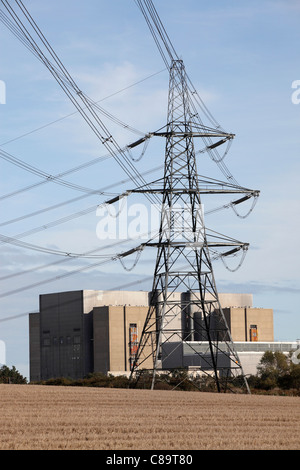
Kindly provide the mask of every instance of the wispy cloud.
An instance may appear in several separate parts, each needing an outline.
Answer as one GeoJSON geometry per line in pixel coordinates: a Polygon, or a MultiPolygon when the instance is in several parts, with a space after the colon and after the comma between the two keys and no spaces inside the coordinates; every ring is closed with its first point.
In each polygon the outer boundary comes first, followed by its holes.
{"type": "Polygon", "coordinates": [[[299,287],[295,285],[295,281],[294,280],[282,282],[259,282],[251,281],[243,283],[235,282],[231,282],[227,280],[221,280],[217,283],[221,292],[227,292],[232,291],[241,293],[246,291],[249,293],[257,294],[270,293],[283,293],[299,295],[300,291],[299,287]]]}

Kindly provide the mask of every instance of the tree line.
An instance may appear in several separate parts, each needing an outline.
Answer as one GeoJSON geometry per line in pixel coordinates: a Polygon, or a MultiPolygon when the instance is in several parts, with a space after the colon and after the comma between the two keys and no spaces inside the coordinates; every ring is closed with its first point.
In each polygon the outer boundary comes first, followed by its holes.
{"type": "MultiPolygon", "coordinates": [[[[295,364],[292,360],[290,355],[288,356],[281,352],[273,352],[269,351],[264,353],[257,368],[257,374],[248,376],[247,380],[252,393],[279,393],[300,396],[300,364],[295,364]]],[[[97,373],[92,373],[81,379],[75,379],[64,377],[59,377],[32,383],[33,384],[47,385],[78,386],[122,388],[126,388],[130,387],[129,379],[125,376],[114,376],[109,374],[97,373]]],[[[175,389],[189,391],[197,389],[201,391],[215,391],[215,383],[212,377],[208,376],[204,376],[191,380],[186,370],[177,370],[169,374],[164,374],[160,375],[155,388],[169,390],[175,389]]],[[[0,369],[0,383],[11,384],[28,384],[27,380],[18,372],[14,366],[10,368],[4,365],[0,369]]],[[[139,383],[137,388],[150,388],[151,384],[151,375],[145,373],[139,383]]],[[[241,382],[238,377],[237,382],[233,387],[233,391],[238,388],[241,382]]]]}

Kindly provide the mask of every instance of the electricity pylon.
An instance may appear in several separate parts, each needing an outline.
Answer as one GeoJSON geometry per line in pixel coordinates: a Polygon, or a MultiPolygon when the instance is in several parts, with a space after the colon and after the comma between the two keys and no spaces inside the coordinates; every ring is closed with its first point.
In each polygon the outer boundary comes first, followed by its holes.
{"type": "Polygon", "coordinates": [[[218,392],[225,391],[231,380],[237,376],[242,376],[248,393],[249,388],[231,337],[219,299],[214,277],[210,252],[211,248],[230,247],[230,251],[223,253],[223,256],[247,249],[248,245],[229,238],[214,237],[210,240],[205,225],[200,196],[201,192],[210,193],[243,193],[247,195],[238,202],[254,195],[251,190],[228,184],[221,187],[214,184],[200,185],[197,171],[194,139],[198,137],[217,138],[222,142],[231,139],[234,135],[196,124],[190,105],[190,97],[188,89],[184,64],[181,60],[173,60],[170,69],[168,112],[167,126],[164,131],[155,134],[166,138],[164,176],[159,187],[151,190],[141,188],[140,192],[162,193],[161,217],[158,243],[147,243],[158,248],[151,298],[148,312],[131,372],[131,380],[136,383],[146,370],[152,374],[152,390],[160,371],[164,372],[182,368],[201,374],[210,375],[214,378],[218,392]]]}

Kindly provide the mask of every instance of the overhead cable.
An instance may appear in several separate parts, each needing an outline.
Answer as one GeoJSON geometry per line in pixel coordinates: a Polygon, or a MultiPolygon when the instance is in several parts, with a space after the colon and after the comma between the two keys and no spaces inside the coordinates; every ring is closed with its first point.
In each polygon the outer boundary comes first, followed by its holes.
{"type": "MultiPolygon", "coordinates": [[[[165,29],[152,0],[134,0],[137,5],[140,9],[145,19],[167,69],[170,70],[172,61],[180,59],[165,29]]],[[[201,126],[205,126],[197,110],[197,106],[200,107],[201,111],[216,129],[224,131],[220,124],[215,119],[202,100],[188,75],[187,76],[187,81],[189,93],[189,101],[194,113],[194,123],[198,122],[201,126]]],[[[225,164],[217,149],[213,147],[214,143],[210,137],[203,137],[207,152],[210,157],[218,166],[221,171],[228,180],[237,184],[238,184],[236,180],[225,164]]],[[[226,151],[224,157],[228,154],[226,151]]]]}
{"type": "Polygon", "coordinates": [[[8,2],[7,0],[0,0],[9,13],[21,34],[23,34],[30,43],[42,61],[64,92],[80,113],[93,132],[114,158],[119,165],[132,180],[135,185],[143,183],[146,184],[140,174],[125,153],[124,153],[97,114],[89,99],[85,95],[75,82],[35,22],[21,0],[16,0],[16,2],[29,24],[46,50],[54,61],[54,66],[41,50],[19,17],[8,2]]]}
{"type": "MultiPolygon", "coordinates": [[[[27,34],[22,33],[2,10],[0,10],[0,20],[25,46],[28,50],[34,54],[37,59],[43,62],[38,50],[36,43],[31,41],[32,37],[26,29],[27,34]]],[[[134,133],[139,135],[143,135],[144,133],[125,123],[115,116],[110,113],[99,105],[99,102],[107,98],[101,100],[95,101],[85,95],[87,100],[89,100],[92,106],[96,107],[104,116],[118,125],[134,133]]],[[[54,70],[59,74],[61,78],[68,87],[70,84],[56,67],[48,60],[48,65],[54,70]]],[[[59,121],[77,113],[75,112],[64,117],[59,119],[59,121]]],[[[131,85],[121,90],[123,91],[135,85],[131,85]]],[[[136,82],[136,84],[141,82],[147,79],[148,78],[136,82]]],[[[109,96],[113,96],[120,92],[116,92],[109,96]]],[[[156,74],[152,74],[151,77],[155,75],[156,74]]],[[[17,18],[17,15],[14,16],[17,18]]],[[[47,125],[42,127],[46,127],[47,125]]]]}
{"type": "MultiPolygon", "coordinates": [[[[59,275],[43,280],[36,282],[26,286],[19,287],[15,289],[5,292],[0,293],[0,298],[2,298],[22,292],[48,283],[63,279],[72,275],[91,269],[96,268],[103,265],[113,261],[120,260],[132,254],[137,251],[142,251],[147,243],[142,243],[137,247],[124,252],[119,253],[96,262],[59,275]]],[[[154,238],[157,236],[156,234],[154,238]]]]}

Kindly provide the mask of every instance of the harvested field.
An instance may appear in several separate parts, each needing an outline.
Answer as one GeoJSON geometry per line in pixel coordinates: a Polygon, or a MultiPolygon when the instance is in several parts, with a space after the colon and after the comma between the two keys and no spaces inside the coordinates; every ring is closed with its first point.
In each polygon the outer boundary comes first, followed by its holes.
{"type": "Polygon", "coordinates": [[[212,449],[219,450],[250,450],[255,449],[300,450],[300,398],[295,397],[219,394],[194,392],[160,391],[113,389],[20,385],[0,385],[1,423],[0,449],[31,450],[71,449],[130,450],[198,450],[212,449]]]}

